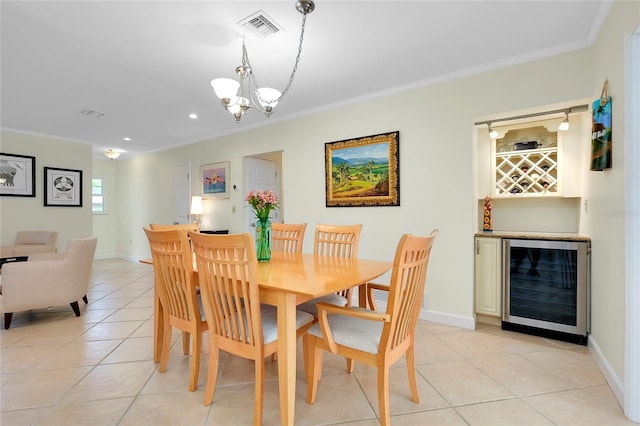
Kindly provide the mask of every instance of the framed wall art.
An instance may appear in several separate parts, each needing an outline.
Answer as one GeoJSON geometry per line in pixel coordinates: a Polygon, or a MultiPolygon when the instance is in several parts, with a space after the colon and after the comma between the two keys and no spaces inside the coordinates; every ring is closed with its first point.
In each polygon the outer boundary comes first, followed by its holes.
{"type": "Polygon", "coordinates": [[[326,207],[400,206],[399,167],[399,131],[389,133],[376,135],[341,141],[325,143],[325,171],[326,207]]]}
{"type": "Polygon", "coordinates": [[[0,196],[7,196],[35,197],[35,157],[15,154],[0,153],[0,196]]]}
{"type": "Polygon", "coordinates": [[[82,207],[82,171],[78,170],[44,167],[44,206],[73,207],[82,207]]]}
{"type": "Polygon", "coordinates": [[[601,97],[592,103],[592,131],[590,171],[600,171],[612,167],[612,111],[611,98],[608,94],[608,80],[605,80],[603,86],[601,97]]]}
{"type": "Polygon", "coordinates": [[[230,190],[228,180],[230,176],[230,162],[220,162],[200,166],[200,172],[201,194],[203,198],[230,198],[230,190]]]}

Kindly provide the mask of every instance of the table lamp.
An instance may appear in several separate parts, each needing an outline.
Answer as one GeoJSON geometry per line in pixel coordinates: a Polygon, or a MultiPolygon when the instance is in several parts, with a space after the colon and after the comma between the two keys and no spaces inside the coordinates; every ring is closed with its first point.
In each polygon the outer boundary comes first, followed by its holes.
{"type": "Polygon", "coordinates": [[[203,206],[202,197],[200,196],[192,196],[191,203],[191,207],[190,214],[195,216],[195,218],[194,223],[198,224],[200,227],[200,217],[203,213],[203,206]]]}

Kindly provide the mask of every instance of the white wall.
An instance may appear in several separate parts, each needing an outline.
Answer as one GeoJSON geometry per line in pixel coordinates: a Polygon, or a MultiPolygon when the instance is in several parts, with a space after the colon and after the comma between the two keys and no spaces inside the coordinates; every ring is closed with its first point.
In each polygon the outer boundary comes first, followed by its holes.
{"type": "Polygon", "coordinates": [[[92,171],[91,146],[86,144],[64,141],[45,137],[2,130],[0,134],[1,142],[0,151],[4,153],[34,156],[36,161],[35,197],[0,197],[0,233],[2,245],[13,244],[17,231],[30,230],[50,230],[59,232],[57,246],[59,251],[64,251],[67,243],[70,239],[93,235],[92,231],[90,187],[92,171]],[[79,170],[83,171],[83,207],[44,207],[44,167],[50,167],[79,170]]]}
{"type": "Polygon", "coordinates": [[[624,179],[625,101],[624,56],[625,36],[632,33],[640,21],[640,2],[626,2],[615,1],[592,49],[592,60],[593,80],[590,87],[592,98],[599,99],[605,77],[609,82],[609,94],[612,98],[613,130],[613,168],[600,172],[585,171],[584,181],[585,197],[589,203],[589,211],[584,217],[583,232],[592,237],[592,330],[591,343],[603,356],[607,364],[602,367],[611,380],[617,381],[617,386],[612,386],[619,400],[624,371],[625,315],[625,290],[624,286],[625,260],[625,208],[624,179]]]}

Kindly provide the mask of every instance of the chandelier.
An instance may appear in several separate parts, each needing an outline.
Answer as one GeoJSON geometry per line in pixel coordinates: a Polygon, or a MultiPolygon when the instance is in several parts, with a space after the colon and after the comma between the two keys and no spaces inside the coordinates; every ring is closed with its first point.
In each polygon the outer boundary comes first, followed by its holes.
{"type": "Polygon", "coordinates": [[[303,15],[297,57],[286,88],[281,92],[275,89],[266,87],[258,87],[252,67],[249,60],[244,40],[242,46],[242,64],[235,69],[239,79],[221,78],[212,79],[211,83],[216,95],[220,100],[223,107],[233,115],[237,124],[248,109],[252,108],[262,112],[268,117],[273,112],[273,108],[281,101],[292,85],[301,55],[307,14],[312,12],[315,8],[314,0],[297,0],[296,9],[303,15]]]}

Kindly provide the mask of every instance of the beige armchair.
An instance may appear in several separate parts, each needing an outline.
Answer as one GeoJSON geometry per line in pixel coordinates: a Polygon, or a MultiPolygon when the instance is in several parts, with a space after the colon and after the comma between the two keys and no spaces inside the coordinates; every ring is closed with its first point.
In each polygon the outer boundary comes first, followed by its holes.
{"type": "Polygon", "coordinates": [[[80,316],[78,300],[82,298],[88,304],[86,294],[89,284],[91,270],[98,238],[92,237],[70,240],[64,253],[46,253],[29,255],[28,261],[5,264],[2,268],[2,274],[0,278],[0,305],[5,321],[5,329],[9,329],[14,312],[70,304],[76,316],[80,316]]]}
{"type": "Polygon", "coordinates": [[[2,258],[22,256],[28,256],[37,253],[51,253],[56,252],[56,245],[58,236],[58,232],[52,231],[21,231],[16,234],[15,244],[13,245],[2,246],[0,249],[0,257],[2,258]]]}

